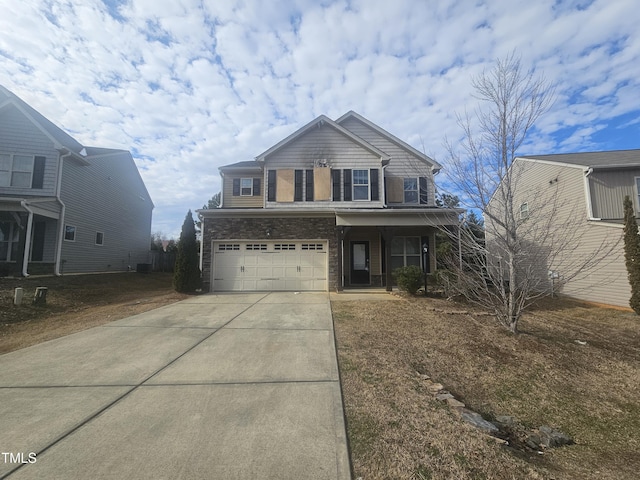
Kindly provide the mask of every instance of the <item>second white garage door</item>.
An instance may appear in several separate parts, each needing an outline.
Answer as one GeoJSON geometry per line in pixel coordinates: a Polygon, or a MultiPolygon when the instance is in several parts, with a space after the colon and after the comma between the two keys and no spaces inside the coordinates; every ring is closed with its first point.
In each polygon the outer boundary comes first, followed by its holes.
{"type": "Polygon", "coordinates": [[[328,248],[326,241],[297,241],[218,241],[213,243],[213,260],[212,283],[214,291],[327,291],[328,248]]]}

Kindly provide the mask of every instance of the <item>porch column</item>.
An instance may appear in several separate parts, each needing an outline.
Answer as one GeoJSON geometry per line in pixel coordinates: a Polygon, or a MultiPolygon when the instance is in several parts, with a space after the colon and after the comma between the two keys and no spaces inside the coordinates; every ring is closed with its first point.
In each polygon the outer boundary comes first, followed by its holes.
{"type": "Polygon", "coordinates": [[[392,290],[392,282],[393,284],[391,265],[391,243],[394,237],[395,229],[388,227],[378,227],[385,242],[385,262],[386,268],[385,277],[386,291],[391,292],[392,290]]]}
{"type": "Polygon", "coordinates": [[[337,291],[343,291],[344,287],[344,239],[351,227],[338,226],[336,229],[336,233],[338,256],[338,272],[335,274],[340,277],[337,285],[337,291]]]}
{"type": "Polygon", "coordinates": [[[25,206],[28,211],[28,217],[25,235],[24,252],[23,256],[22,271],[22,275],[25,277],[29,276],[28,271],[28,265],[31,247],[31,242],[33,222],[33,212],[25,206]]]}

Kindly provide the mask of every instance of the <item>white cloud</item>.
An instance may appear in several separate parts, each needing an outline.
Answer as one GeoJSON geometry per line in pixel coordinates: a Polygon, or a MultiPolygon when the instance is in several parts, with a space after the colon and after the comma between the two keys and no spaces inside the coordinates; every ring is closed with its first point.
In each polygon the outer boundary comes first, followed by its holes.
{"type": "MultiPolygon", "coordinates": [[[[460,135],[455,114],[476,108],[469,79],[491,65],[492,61],[516,49],[526,65],[534,66],[558,86],[558,100],[526,147],[534,154],[598,147],[594,135],[602,138],[618,116],[640,117],[640,36],[637,29],[640,13],[627,0],[563,1],[543,0],[539,2],[520,0],[415,2],[410,0],[295,1],[131,0],[126,2],[87,0],[80,3],[61,0],[1,1],[4,13],[0,18],[0,82],[85,144],[131,149],[156,206],[153,229],[176,237],[187,209],[198,208],[220,189],[219,166],[253,158],[321,113],[335,118],[352,108],[401,138],[442,161],[444,135],[454,140],[460,135]]],[[[630,129],[639,125],[627,119],[630,129]]]]}

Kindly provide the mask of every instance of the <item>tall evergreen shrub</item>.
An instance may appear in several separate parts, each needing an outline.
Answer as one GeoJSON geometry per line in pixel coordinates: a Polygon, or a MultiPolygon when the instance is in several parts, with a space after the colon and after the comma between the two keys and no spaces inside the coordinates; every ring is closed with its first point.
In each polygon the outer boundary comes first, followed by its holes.
{"type": "Polygon", "coordinates": [[[634,212],[632,202],[629,196],[625,196],[623,203],[624,211],[624,239],[625,261],[631,290],[630,307],[638,314],[640,314],[640,236],[638,233],[638,226],[634,212]]]}
{"type": "Polygon", "coordinates": [[[201,273],[199,268],[198,247],[196,239],[195,223],[192,216],[192,212],[189,210],[185,218],[179,240],[176,262],[173,281],[175,290],[182,293],[190,293],[194,292],[201,287],[201,273]]]}

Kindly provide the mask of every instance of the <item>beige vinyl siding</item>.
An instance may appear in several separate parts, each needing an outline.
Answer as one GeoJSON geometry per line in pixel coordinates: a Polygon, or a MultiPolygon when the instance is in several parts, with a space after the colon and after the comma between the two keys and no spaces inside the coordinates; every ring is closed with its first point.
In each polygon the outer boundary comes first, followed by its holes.
{"type": "MultiPolygon", "coordinates": [[[[541,262],[548,257],[546,252],[542,253],[540,259],[535,258],[535,249],[529,259],[531,269],[539,275],[543,285],[551,285],[545,274],[550,270],[557,272],[565,283],[560,289],[561,293],[579,299],[628,307],[630,289],[625,271],[622,244],[618,242],[622,234],[622,228],[588,220],[585,185],[583,169],[521,160],[514,163],[515,207],[518,213],[521,203],[528,203],[529,217],[519,231],[523,237],[543,249],[551,248],[562,251],[548,265],[541,262]],[[601,260],[577,273],[587,259],[595,258],[601,260]],[[564,245],[560,248],[550,246],[551,240],[564,245]],[[571,241],[567,241],[567,235],[571,235],[571,241]]],[[[487,233],[487,243],[489,248],[493,237],[491,219],[486,215],[487,233]]],[[[491,206],[496,208],[498,196],[494,196],[491,206]]]]}
{"type": "Polygon", "coordinates": [[[59,155],[51,139],[46,135],[13,105],[8,105],[0,109],[0,153],[39,156],[45,157],[45,169],[42,189],[21,188],[13,187],[0,187],[0,194],[11,196],[54,196],[57,179],[57,168],[59,155]]]}
{"type": "Polygon", "coordinates": [[[345,128],[353,133],[391,156],[391,160],[385,170],[385,176],[390,177],[425,177],[429,180],[427,187],[429,200],[428,205],[435,205],[435,187],[434,180],[430,165],[428,165],[420,159],[399,146],[395,143],[390,141],[355,118],[350,118],[340,124],[345,128]]]}
{"type": "MultiPolygon", "coordinates": [[[[350,138],[326,125],[322,125],[312,129],[265,159],[265,170],[277,170],[279,175],[281,170],[314,170],[314,173],[324,169],[329,172],[323,175],[329,175],[328,182],[329,193],[323,190],[325,201],[316,196],[315,187],[319,184],[314,174],[314,195],[315,199],[312,203],[307,201],[293,202],[289,200],[284,200],[280,192],[281,186],[276,184],[276,202],[267,202],[267,207],[284,208],[324,208],[336,206],[358,208],[383,208],[381,158],[356,143],[350,138]],[[377,168],[379,172],[379,201],[362,201],[334,202],[332,198],[333,190],[331,174],[331,170],[358,169],[369,169],[377,168]],[[319,161],[326,162],[327,167],[317,168],[319,161]]],[[[340,183],[340,198],[344,198],[344,181],[340,183]]],[[[303,199],[306,198],[306,182],[303,182],[303,199]]],[[[288,192],[286,198],[290,198],[288,192]]]]}
{"type": "Polygon", "coordinates": [[[253,172],[255,173],[233,174],[225,174],[223,182],[223,202],[222,204],[224,208],[263,208],[265,195],[264,188],[264,178],[262,172],[253,172]],[[252,196],[233,196],[233,180],[242,178],[260,178],[261,188],[261,195],[252,196]]]}
{"type": "Polygon", "coordinates": [[[635,185],[635,177],[640,177],[640,169],[626,169],[617,171],[601,170],[597,170],[592,173],[589,179],[593,209],[593,214],[595,218],[623,220],[623,200],[626,194],[633,200],[636,213],[640,210],[635,185]]]}

